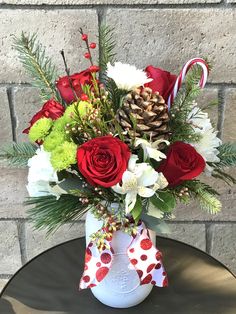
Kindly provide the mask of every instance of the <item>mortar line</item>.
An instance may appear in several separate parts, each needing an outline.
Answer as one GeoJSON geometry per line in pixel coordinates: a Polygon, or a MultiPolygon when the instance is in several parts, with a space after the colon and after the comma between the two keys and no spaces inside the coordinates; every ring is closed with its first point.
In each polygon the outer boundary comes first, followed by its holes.
{"type": "Polygon", "coordinates": [[[214,225],[210,223],[206,223],[205,227],[206,229],[206,252],[209,254],[211,254],[212,250],[213,233],[213,229],[214,225]]]}
{"type": "Polygon", "coordinates": [[[25,223],[23,222],[18,221],[17,225],[18,235],[20,250],[21,256],[21,260],[23,266],[27,261],[26,243],[26,236],[25,223]]]}
{"type": "Polygon", "coordinates": [[[7,3],[0,4],[0,9],[6,9],[17,10],[21,9],[30,10],[73,10],[80,9],[78,10],[94,9],[96,10],[100,8],[103,9],[140,9],[144,10],[163,9],[201,9],[218,8],[222,8],[229,9],[236,6],[236,3],[228,3],[223,0],[217,3],[190,3],[186,4],[176,3],[172,3],[166,4],[162,3],[150,4],[149,3],[143,4],[70,4],[65,5],[61,4],[38,4],[40,5],[34,4],[5,4],[7,3]]]}
{"type": "Polygon", "coordinates": [[[223,134],[224,119],[225,107],[225,88],[223,85],[218,91],[218,99],[219,103],[218,108],[218,119],[217,126],[218,134],[219,138],[222,138],[223,134]]]}
{"type": "Polygon", "coordinates": [[[15,112],[14,103],[14,95],[12,87],[7,87],[7,92],[8,102],[10,114],[11,120],[12,136],[12,140],[15,141],[16,141],[16,127],[17,121],[15,112]]]}

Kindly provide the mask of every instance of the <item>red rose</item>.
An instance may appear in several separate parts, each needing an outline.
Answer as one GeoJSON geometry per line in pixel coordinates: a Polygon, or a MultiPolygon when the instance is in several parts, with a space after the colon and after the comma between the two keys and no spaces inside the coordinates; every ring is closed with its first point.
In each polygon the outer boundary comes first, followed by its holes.
{"type": "Polygon", "coordinates": [[[167,103],[168,97],[174,86],[177,76],[161,69],[160,68],[156,68],[150,65],[151,66],[146,67],[145,71],[146,71],[148,77],[153,79],[152,81],[144,85],[147,87],[150,87],[153,91],[154,92],[159,92],[160,94],[165,100],[167,103]]]}
{"type": "Polygon", "coordinates": [[[78,168],[81,173],[90,184],[94,186],[99,185],[107,188],[113,186],[121,181],[123,174],[127,168],[130,155],[130,151],[127,145],[119,139],[111,136],[105,136],[101,137],[95,138],[83,144],[78,148],[77,153],[78,168]]]}
{"type": "Polygon", "coordinates": [[[167,155],[167,159],[163,160],[161,164],[156,171],[163,173],[169,183],[170,186],[175,186],[181,183],[186,180],[190,180],[198,176],[204,171],[205,167],[205,162],[203,158],[195,149],[195,148],[188,144],[179,141],[172,144],[169,149],[167,155]]]}
{"type": "Polygon", "coordinates": [[[56,84],[61,96],[65,102],[69,104],[70,103],[76,100],[74,93],[74,92],[75,92],[78,97],[82,94],[82,90],[81,85],[91,85],[92,83],[92,76],[91,72],[95,72],[97,71],[99,70],[98,66],[96,70],[94,69],[90,70],[90,69],[85,70],[79,73],[76,73],[70,76],[71,83],[73,87],[74,91],[73,93],[73,91],[70,85],[69,79],[68,76],[60,77],[56,83],[56,84]]]}
{"type": "Polygon", "coordinates": [[[30,129],[35,122],[44,117],[49,118],[53,119],[51,120],[55,120],[58,118],[62,116],[65,110],[63,106],[59,103],[52,99],[50,99],[45,103],[40,111],[35,114],[29,123],[30,123],[30,127],[27,128],[22,132],[28,134],[30,129]]]}

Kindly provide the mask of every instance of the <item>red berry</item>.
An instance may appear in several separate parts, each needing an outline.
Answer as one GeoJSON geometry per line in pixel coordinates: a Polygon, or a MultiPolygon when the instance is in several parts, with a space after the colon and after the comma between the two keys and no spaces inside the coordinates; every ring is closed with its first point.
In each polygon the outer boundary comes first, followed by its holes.
{"type": "Polygon", "coordinates": [[[80,97],[81,100],[83,101],[87,101],[89,98],[86,94],[82,94],[80,97]]]}
{"type": "Polygon", "coordinates": [[[90,42],[90,47],[91,49],[95,49],[96,47],[96,43],[92,42],[91,44],[90,42]]]}
{"type": "Polygon", "coordinates": [[[99,67],[95,65],[91,66],[90,65],[89,70],[92,72],[98,72],[99,71],[99,67]]]}
{"type": "Polygon", "coordinates": [[[82,36],[81,37],[83,41],[87,41],[88,37],[88,35],[86,34],[82,34],[82,36]]]}
{"type": "Polygon", "coordinates": [[[86,59],[90,59],[91,56],[90,53],[89,54],[88,52],[84,54],[84,56],[86,59]]]}

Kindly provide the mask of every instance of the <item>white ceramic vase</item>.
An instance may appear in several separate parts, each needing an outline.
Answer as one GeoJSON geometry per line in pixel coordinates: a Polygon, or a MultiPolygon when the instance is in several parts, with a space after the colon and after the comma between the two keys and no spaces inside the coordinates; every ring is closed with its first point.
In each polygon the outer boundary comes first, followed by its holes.
{"type": "MultiPolygon", "coordinates": [[[[114,250],[113,260],[110,271],[104,279],[100,282],[98,286],[91,288],[93,295],[102,303],[111,307],[118,308],[126,308],[134,306],[142,302],[150,293],[153,286],[152,284],[140,285],[140,280],[137,272],[129,267],[130,263],[126,251],[132,240],[132,237],[121,231],[116,231],[113,235],[112,243],[111,243],[114,250]]],[[[86,219],[86,243],[90,243],[90,235],[98,230],[102,227],[102,222],[95,218],[91,211],[88,211],[86,219]]],[[[156,241],[156,236],[155,232],[149,230],[150,236],[154,246],[156,241]]]]}

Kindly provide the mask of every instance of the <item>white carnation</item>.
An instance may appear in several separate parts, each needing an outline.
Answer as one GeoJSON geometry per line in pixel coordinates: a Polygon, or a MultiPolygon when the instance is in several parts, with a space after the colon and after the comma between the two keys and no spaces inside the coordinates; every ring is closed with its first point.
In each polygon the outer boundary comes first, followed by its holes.
{"type": "Polygon", "coordinates": [[[218,162],[220,161],[218,157],[217,156],[219,152],[217,148],[222,144],[221,140],[217,137],[217,131],[215,131],[211,123],[207,113],[201,111],[198,107],[194,107],[190,114],[189,113],[188,122],[192,124],[192,126],[195,130],[196,133],[200,133],[201,134],[201,138],[199,142],[195,143],[191,143],[192,146],[194,146],[198,153],[208,162],[218,162]]]}
{"type": "Polygon", "coordinates": [[[152,79],[147,77],[147,75],[145,71],[137,69],[134,65],[124,64],[120,62],[116,62],[115,61],[114,66],[109,63],[107,65],[107,76],[113,79],[115,82],[118,88],[121,89],[129,91],[144,85],[144,84],[148,83],[153,80],[152,79]]]}
{"type": "Polygon", "coordinates": [[[42,145],[36,152],[34,156],[28,160],[28,165],[29,169],[28,176],[28,183],[27,188],[28,192],[31,197],[44,196],[44,195],[53,194],[49,182],[58,182],[58,179],[56,171],[53,168],[50,161],[50,157],[51,153],[44,151],[42,145]]]}

